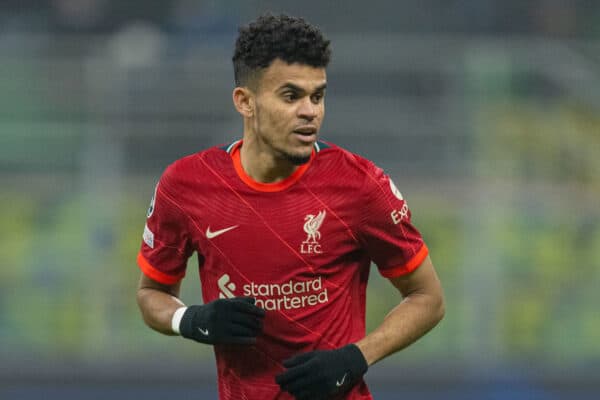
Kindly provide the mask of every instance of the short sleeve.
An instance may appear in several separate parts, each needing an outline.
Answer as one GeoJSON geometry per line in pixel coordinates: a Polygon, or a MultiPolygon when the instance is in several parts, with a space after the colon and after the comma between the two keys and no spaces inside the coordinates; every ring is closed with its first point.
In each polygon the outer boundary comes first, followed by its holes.
{"type": "Polygon", "coordinates": [[[428,254],[428,249],[424,242],[420,233],[411,223],[411,213],[403,196],[394,183],[382,170],[369,162],[365,169],[366,175],[364,184],[362,188],[365,201],[359,231],[359,236],[366,247],[368,253],[384,277],[391,278],[407,274],[419,267],[428,254]]]}
{"type": "Polygon", "coordinates": [[[167,173],[165,173],[155,188],[147,214],[147,218],[143,234],[141,247],[137,260],[139,266],[145,275],[162,284],[170,285],[178,282],[184,277],[188,258],[192,255],[193,251],[189,234],[187,216],[172,194],[169,186],[167,173]]]}

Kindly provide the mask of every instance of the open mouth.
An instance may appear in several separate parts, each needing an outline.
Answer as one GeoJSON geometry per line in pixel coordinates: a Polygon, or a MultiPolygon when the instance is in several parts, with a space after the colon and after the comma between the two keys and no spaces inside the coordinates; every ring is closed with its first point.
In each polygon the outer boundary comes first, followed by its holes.
{"type": "Polygon", "coordinates": [[[310,134],[306,133],[294,132],[295,137],[299,142],[312,145],[317,139],[317,137],[316,133],[310,134]]]}
{"type": "Polygon", "coordinates": [[[303,126],[305,127],[300,127],[295,129],[293,132],[297,134],[305,136],[309,136],[316,135],[317,131],[317,128],[312,126],[303,126]]]}

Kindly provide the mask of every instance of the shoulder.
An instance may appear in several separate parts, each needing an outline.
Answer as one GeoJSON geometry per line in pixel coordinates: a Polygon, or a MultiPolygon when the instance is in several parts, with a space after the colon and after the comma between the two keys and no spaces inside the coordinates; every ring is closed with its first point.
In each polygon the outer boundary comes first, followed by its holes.
{"type": "Polygon", "coordinates": [[[324,168],[330,168],[338,173],[342,172],[357,178],[363,178],[369,176],[378,176],[383,174],[383,170],[370,160],[362,156],[330,142],[319,140],[316,145],[317,151],[317,158],[324,168]]]}
{"type": "Polygon", "coordinates": [[[376,197],[387,192],[391,188],[396,192],[397,190],[384,170],[378,166],[372,161],[358,154],[328,142],[325,143],[329,146],[321,150],[317,155],[316,160],[316,167],[311,175],[315,184],[320,183],[328,186],[334,190],[340,190],[349,191],[357,195],[353,198],[358,201],[371,201],[374,196],[376,197]]]}
{"type": "Polygon", "coordinates": [[[166,185],[167,188],[176,189],[182,186],[186,186],[192,181],[197,182],[210,175],[211,168],[220,168],[219,163],[222,163],[229,158],[227,153],[222,146],[215,146],[183,157],[175,161],[167,166],[162,175],[160,181],[161,185],[166,185]]]}

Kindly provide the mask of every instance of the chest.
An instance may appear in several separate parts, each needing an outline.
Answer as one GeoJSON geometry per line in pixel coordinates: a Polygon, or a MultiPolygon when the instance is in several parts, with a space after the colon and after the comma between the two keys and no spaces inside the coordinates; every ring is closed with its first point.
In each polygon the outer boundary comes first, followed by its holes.
{"type": "Polygon", "coordinates": [[[312,278],[334,274],[351,254],[359,250],[359,244],[355,234],[355,226],[360,223],[360,212],[353,203],[350,196],[339,196],[335,190],[320,190],[316,191],[299,188],[280,193],[263,193],[213,189],[210,196],[199,196],[188,213],[194,221],[195,229],[194,243],[198,252],[202,257],[202,268],[209,274],[221,275],[225,272],[236,274],[249,281],[285,282],[294,279],[312,278]]]}

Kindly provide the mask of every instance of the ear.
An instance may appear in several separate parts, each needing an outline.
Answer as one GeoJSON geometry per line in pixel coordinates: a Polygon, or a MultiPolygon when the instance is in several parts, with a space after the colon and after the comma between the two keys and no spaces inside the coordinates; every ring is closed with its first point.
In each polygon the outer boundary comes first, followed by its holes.
{"type": "Polygon", "coordinates": [[[238,112],[243,116],[249,118],[254,115],[254,109],[255,105],[254,94],[251,90],[246,87],[236,87],[233,91],[232,96],[234,105],[238,112]]]}

